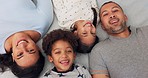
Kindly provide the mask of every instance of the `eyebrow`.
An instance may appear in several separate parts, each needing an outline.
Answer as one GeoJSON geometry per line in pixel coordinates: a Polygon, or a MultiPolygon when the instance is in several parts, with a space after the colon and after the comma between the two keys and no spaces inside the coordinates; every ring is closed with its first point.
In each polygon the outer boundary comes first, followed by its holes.
{"type": "Polygon", "coordinates": [[[112,6],[112,9],[116,8],[120,9],[119,8],[118,6],[114,6],[113,8],[112,6]]]}
{"type": "MultiPolygon", "coordinates": [[[[119,8],[118,6],[114,6],[110,9],[119,8]]],[[[107,10],[105,10],[101,12],[101,16],[104,12],[107,12],[107,10]]]]}

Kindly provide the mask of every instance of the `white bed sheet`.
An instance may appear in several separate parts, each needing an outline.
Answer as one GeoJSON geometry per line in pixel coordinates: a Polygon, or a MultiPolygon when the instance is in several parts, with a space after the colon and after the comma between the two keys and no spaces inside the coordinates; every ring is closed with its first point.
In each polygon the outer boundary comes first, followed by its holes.
{"type": "MultiPolygon", "coordinates": [[[[148,25],[148,0],[112,0],[120,4],[124,10],[128,17],[128,21],[127,24],[133,26],[139,27],[148,25]]],[[[76,62],[86,66],[88,69],[89,67],[89,58],[88,54],[77,54],[76,62]]],[[[97,34],[101,40],[105,40],[103,39],[107,38],[107,34],[101,29],[100,24],[97,28],[97,34]]],[[[12,74],[10,70],[9,70],[5,72],[0,74],[0,78],[18,78],[16,77],[12,74]]],[[[41,74],[40,78],[42,78],[42,77],[46,70],[51,68],[52,66],[52,64],[47,61],[47,58],[46,61],[44,69],[41,74]]],[[[49,32],[54,29],[58,29],[59,27],[57,23],[57,21],[56,16],[51,27],[49,30],[49,32]]],[[[98,2],[99,7],[106,1],[110,1],[108,0],[97,0],[98,2]]],[[[41,39],[38,43],[39,47],[42,48],[41,45],[42,41],[41,39]]]]}

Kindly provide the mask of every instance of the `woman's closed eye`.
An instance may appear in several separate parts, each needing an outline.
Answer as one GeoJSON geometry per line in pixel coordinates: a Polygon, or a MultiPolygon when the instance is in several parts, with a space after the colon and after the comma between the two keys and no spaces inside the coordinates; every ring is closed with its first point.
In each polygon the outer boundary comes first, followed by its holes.
{"type": "Polygon", "coordinates": [[[29,52],[29,54],[32,54],[36,52],[36,50],[32,49],[30,49],[29,52]]]}
{"type": "Polygon", "coordinates": [[[21,53],[17,54],[17,59],[19,59],[23,57],[23,55],[24,57],[23,52],[19,52],[21,53]]]}

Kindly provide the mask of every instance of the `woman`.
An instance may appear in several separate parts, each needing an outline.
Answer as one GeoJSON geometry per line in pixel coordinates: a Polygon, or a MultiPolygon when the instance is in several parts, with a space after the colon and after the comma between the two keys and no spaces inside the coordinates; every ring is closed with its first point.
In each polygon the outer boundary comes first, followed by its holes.
{"type": "Polygon", "coordinates": [[[5,69],[5,66],[10,68],[13,74],[14,74],[20,78],[37,78],[42,70],[44,65],[44,57],[42,56],[38,47],[35,43],[42,37],[44,36],[51,24],[53,19],[53,10],[52,5],[50,0],[46,0],[42,1],[43,0],[36,0],[37,4],[35,4],[31,1],[33,0],[16,0],[10,1],[0,0],[0,3],[4,3],[4,5],[0,5],[0,13],[1,11],[0,18],[0,26],[4,26],[0,28],[0,43],[1,65],[2,69],[5,69]]]}

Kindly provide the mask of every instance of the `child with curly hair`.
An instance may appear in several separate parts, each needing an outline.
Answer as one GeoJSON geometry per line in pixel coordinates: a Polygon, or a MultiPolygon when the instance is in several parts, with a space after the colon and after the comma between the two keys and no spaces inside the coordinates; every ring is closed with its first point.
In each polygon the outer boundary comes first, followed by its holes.
{"type": "Polygon", "coordinates": [[[82,66],[79,64],[74,64],[74,61],[76,57],[76,53],[75,53],[77,49],[78,44],[77,42],[78,38],[71,32],[67,30],[57,29],[52,31],[44,37],[42,45],[43,49],[46,54],[50,63],[51,61],[54,65],[54,67],[50,70],[49,70],[45,73],[44,78],[64,78],[62,77],[67,78],[91,78],[91,76],[87,69],[83,66],[82,66]]]}

